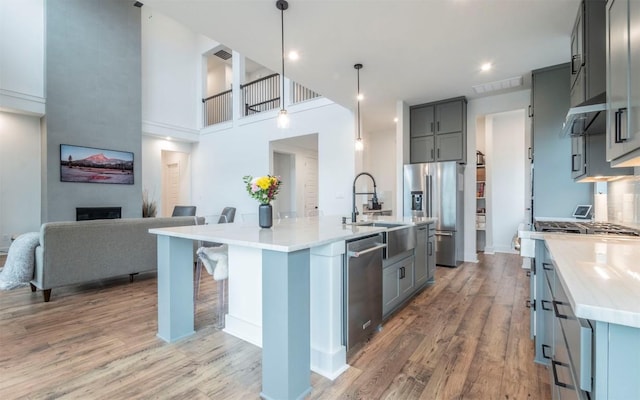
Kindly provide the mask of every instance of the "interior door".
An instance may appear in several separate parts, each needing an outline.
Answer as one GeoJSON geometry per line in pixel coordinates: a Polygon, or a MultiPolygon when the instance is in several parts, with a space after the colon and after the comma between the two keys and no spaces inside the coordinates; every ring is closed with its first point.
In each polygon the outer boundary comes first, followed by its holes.
{"type": "Polygon", "coordinates": [[[318,193],[318,163],[317,159],[309,157],[305,157],[303,161],[304,187],[303,201],[304,207],[304,216],[311,215],[317,215],[319,206],[318,193]]]}
{"type": "Polygon", "coordinates": [[[179,199],[180,173],[180,166],[178,162],[174,163],[165,164],[164,173],[165,177],[164,181],[165,183],[163,193],[163,216],[170,216],[175,205],[178,205],[179,199]]]}

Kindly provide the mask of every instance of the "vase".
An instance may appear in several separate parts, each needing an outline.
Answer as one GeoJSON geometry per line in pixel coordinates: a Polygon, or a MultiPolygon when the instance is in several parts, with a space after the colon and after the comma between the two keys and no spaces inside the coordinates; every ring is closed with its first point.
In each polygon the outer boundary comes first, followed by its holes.
{"type": "Polygon", "coordinates": [[[259,209],[258,217],[259,221],[259,226],[262,228],[271,228],[273,223],[272,206],[269,204],[260,204],[259,209]]]}

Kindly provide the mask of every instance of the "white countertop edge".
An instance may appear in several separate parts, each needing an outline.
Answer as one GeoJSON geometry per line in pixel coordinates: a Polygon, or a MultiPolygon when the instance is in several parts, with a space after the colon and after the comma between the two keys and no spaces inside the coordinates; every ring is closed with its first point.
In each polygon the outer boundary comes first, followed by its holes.
{"type": "MultiPolygon", "coordinates": [[[[586,319],[627,326],[635,328],[640,328],[640,311],[635,311],[603,306],[592,304],[594,299],[585,294],[591,292],[577,287],[577,283],[568,283],[562,271],[568,268],[576,268],[569,265],[564,265],[558,262],[557,257],[552,253],[551,255],[556,265],[556,275],[560,282],[567,296],[576,317],[586,319]]],[[[611,241],[626,242],[633,245],[640,244],[640,239],[628,237],[613,237],[605,235],[591,235],[547,233],[544,238],[546,240],[558,240],[563,241],[570,240],[595,242],[602,239],[606,239],[611,241]]]]}
{"type": "Polygon", "coordinates": [[[166,236],[194,240],[199,240],[209,242],[221,243],[246,247],[256,248],[281,252],[293,252],[320,246],[340,241],[358,238],[385,231],[387,229],[380,227],[361,227],[365,229],[361,232],[345,232],[345,234],[323,239],[302,242],[297,244],[289,245],[285,245],[268,243],[237,239],[216,235],[204,235],[185,233],[176,231],[176,228],[158,228],[150,229],[149,233],[166,236]]]}

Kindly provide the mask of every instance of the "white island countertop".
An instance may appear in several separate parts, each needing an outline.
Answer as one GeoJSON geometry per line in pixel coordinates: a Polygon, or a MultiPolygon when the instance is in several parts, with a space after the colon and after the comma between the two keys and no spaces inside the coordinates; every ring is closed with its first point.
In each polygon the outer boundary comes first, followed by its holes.
{"type": "Polygon", "coordinates": [[[331,243],[341,240],[347,240],[385,231],[385,227],[366,226],[358,225],[376,221],[414,225],[419,225],[436,221],[436,218],[400,218],[391,216],[362,219],[353,225],[349,220],[346,225],[341,223],[341,216],[323,216],[318,217],[283,219],[274,219],[272,228],[262,229],[255,223],[239,223],[200,225],[150,229],[150,233],[182,238],[264,249],[285,252],[290,252],[331,243]]]}
{"type": "Polygon", "coordinates": [[[544,239],[556,265],[558,276],[566,292],[576,317],[640,328],[640,239],[630,238],[614,238],[598,235],[544,234],[544,239]]]}

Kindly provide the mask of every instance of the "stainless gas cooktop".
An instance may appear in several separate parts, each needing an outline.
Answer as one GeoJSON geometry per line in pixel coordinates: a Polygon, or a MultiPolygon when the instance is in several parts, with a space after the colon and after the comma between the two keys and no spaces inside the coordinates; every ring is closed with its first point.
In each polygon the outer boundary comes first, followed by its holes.
{"type": "Polygon", "coordinates": [[[558,232],[563,233],[586,234],[614,235],[620,236],[633,236],[640,237],[640,230],[638,230],[621,225],[604,222],[588,222],[552,221],[538,221],[534,223],[535,230],[541,232],[558,232]]]}

